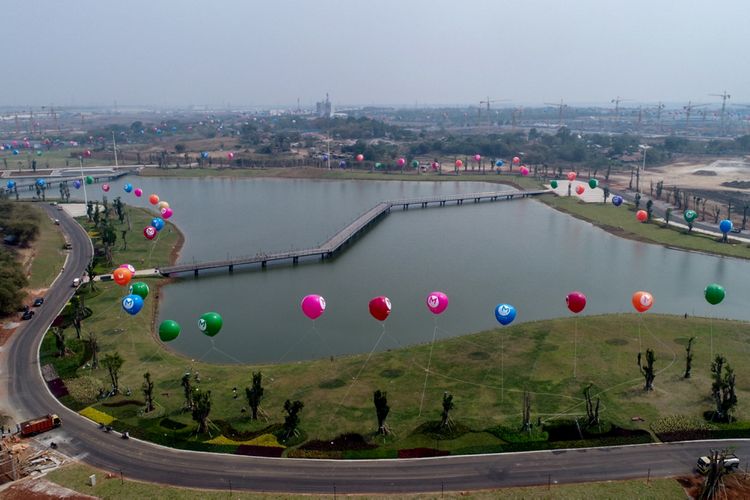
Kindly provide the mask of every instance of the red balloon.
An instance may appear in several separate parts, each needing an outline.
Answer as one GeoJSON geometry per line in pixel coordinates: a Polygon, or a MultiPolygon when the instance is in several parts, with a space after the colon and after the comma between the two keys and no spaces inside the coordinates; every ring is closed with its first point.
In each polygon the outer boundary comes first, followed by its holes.
{"type": "Polygon", "coordinates": [[[362,154],[358,154],[356,157],[356,161],[360,162],[364,160],[364,156],[362,154]]]}
{"type": "Polygon", "coordinates": [[[579,313],[585,308],[586,304],[586,297],[583,293],[578,291],[574,291],[569,293],[566,298],[566,302],[567,306],[571,312],[575,313],[579,313]]]}
{"type": "Polygon", "coordinates": [[[147,239],[152,240],[153,240],[157,233],[157,231],[155,227],[151,226],[147,226],[144,230],[144,235],[147,239]]]}
{"type": "Polygon", "coordinates": [[[641,222],[645,222],[648,218],[648,215],[646,211],[644,210],[638,210],[636,214],[636,218],[641,222]]]}
{"type": "Polygon", "coordinates": [[[460,159],[455,161],[455,166],[459,168],[463,165],[462,159],[461,161],[460,159]]]}
{"type": "Polygon", "coordinates": [[[576,188],[576,192],[578,195],[582,195],[583,194],[585,190],[584,186],[579,184],[576,188]]]}
{"type": "Polygon", "coordinates": [[[644,312],[651,308],[653,304],[653,297],[650,293],[643,291],[638,291],[633,294],[632,299],[632,303],[635,309],[639,312],[644,312]]]}
{"type": "Polygon", "coordinates": [[[514,164],[519,164],[520,162],[520,158],[518,156],[514,156],[516,157],[513,157],[512,162],[514,164]]]}
{"type": "Polygon", "coordinates": [[[152,194],[149,196],[149,200],[150,204],[155,205],[157,205],[159,202],[160,201],[158,195],[154,194],[152,194]]]}
{"type": "Polygon", "coordinates": [[[379,321],[385,321],[389,315],[391,311],[391,302],[389,298],[384,296],[379,296],[372,299],[369,303],[369,311],[372,316],[379,321]]]}
{"type": "Polygon", "coordinates": [[[576,172],[570,171],[572,172],[568,172],[567,177],[568,180],[572,182],[573,181],[575,180],[577,176],[576,172]]]}

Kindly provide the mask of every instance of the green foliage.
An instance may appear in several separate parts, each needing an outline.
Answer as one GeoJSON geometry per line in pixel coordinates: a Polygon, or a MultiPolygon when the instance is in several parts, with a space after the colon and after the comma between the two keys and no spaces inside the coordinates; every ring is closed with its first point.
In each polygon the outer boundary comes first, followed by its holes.
{"type": "Polygon", "coordinates": [[[208,429],[207,425],[208,417],[211,411],[212,402],[211,401],[211,391],[203,391],[196,389],[193,398],[193,402],[194,402],[191,414],[194,421],[198,422],[198,428],[197,433],[200,434],[206,433],[208,429]]]}
{"type": "Polygon", "coordinates": [[[297,433],[297,429],[300,420],[298,415],[304,405],[301,401],[297,400],[293,402],[287,399],[284,404],[284,409],[287,414],[285,417],[283,426],[282,435],[284,440],[287,440],[297,433]]]}
{"type": "Polygon", "coordinates": [[[262,372],[254,372],[252,376],[252,388],[246,388],[246,397],[252,412],[252,419],[257,420],[258,409],[263,396],[264,390],[262,386],[262,372]]]}

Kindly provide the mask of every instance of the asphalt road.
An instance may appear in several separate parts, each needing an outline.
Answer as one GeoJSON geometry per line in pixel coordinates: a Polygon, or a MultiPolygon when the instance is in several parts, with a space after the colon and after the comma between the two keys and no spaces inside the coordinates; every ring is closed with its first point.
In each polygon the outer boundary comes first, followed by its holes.
{"type": "Polygon", "coordinates": [[[52,412],[61,416],[63,426],[38,437],[42,443],[57,442],[60,451],[96,467],[121,474],[128,478],[187,487],[297,493],[384,493],[452,491],[527,485],[654,477],[663,477],[690,473],[698,457],[712,448],[734,447],[744,464],[750,455],[750,441],[696,442],[550,451],[401,460],[364,460],[360,461],[277,459],[176,450],[132,439],[123,441],[117,433],[104,433],[97,425],[62,406],[46,389],[39,370],[38,347],[44,333],[56,315],[73,293],[72,279],[82,275],[92,253],[90,242],[83,229],[66,214],[46,205],[51,217],[58,218],[74,249],[60,278],[48,291],[44,304],[33,318],[17,331],[8,348],[8,359],[10,402],[21,417],[28,418],[52,412]]]}

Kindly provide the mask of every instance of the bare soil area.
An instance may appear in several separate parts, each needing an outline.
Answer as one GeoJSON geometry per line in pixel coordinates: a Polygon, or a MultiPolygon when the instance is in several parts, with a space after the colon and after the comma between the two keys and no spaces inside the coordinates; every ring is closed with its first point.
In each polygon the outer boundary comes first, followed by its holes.
{"type": "Polygon", "coordinates": [[[7,500],[50,500],[57,499],[84,500],[95,499],[96,497],[91,496],[80,493],[61,486],[41,478],[27,478],[27,479],[19,481],[0,492],[0,499],[7,500]]]}
{"type": "MultiPolygon", "coordinates": [[[[746,474],[736,473],[725,476],[722,492],[720,498],[728,500],[742,500],[750,498],[750,477],[746,474]]],[[[686,476],[678,477],[677,480],[683,487],[687,495],[691,498],[697,498],[700,493],[704,478],[699,475],[686,476]]]]}

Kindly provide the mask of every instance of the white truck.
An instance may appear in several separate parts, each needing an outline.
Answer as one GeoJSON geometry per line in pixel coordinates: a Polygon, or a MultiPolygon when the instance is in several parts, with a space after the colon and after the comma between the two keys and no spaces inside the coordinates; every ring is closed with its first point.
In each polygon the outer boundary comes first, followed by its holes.
{"type": "MultiPolygon", "coordinates": [[[[725,472],[733,472],[739,468],[740,461],[738,457],[733,454],[723,456],[723,463],[722,465],[725,472]]],[[[711,466],[711,462],[709,456],[703,456],[698,459],[697,468],[698,472],[704,475],[708,473],[711,466]]]]}
{"type": "Polygon", "coordinates": [[[76,288],[80,286],[81,282],[81,278],[74,278],[72,284],[72,286],[76,288]]]}

